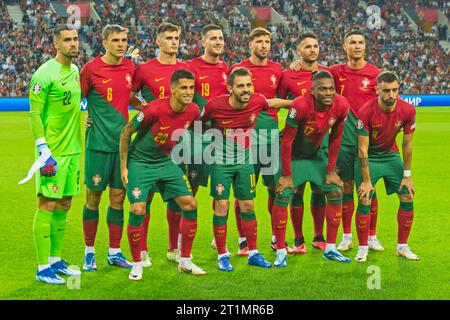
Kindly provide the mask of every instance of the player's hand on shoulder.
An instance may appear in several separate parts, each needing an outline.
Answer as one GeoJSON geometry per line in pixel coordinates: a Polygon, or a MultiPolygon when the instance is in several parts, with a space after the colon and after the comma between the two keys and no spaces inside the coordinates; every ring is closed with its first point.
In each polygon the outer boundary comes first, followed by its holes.
{"type": "Polygon", "coordinates": [[[333,184],[338,186],[343,187],[343,182],[336,172],[334,171],[330,171],[332,172],[328,172],[325,179],[325,183],[328,184],[333,184]]]}
{"type": "Polygon", "coordinates": [[[300,60],[297,60],[293,61],[290,65],[290,69],[296,71],[302,70],[301,69],[301,62],[300,60]]]}
{"type": "Polygon", "coordinates": [[[37,146],[39,153],[39,157],[45,160],[44,164],[40,167],[40,172],[41,176],[48,177],[52,177],[56,175],[58,170],[58,166],[56,161],[53,157],[50,150],[47,145],[46,143],[37,146]]]}

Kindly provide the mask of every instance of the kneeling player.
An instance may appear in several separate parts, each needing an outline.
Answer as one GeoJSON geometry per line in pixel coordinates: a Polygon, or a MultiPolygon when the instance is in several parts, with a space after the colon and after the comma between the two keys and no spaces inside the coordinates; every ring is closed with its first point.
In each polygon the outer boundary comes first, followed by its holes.
{"type": "Polygon", "coordinates": [[[200,275],[206,273],[191,261],[190,255],[197,228],[197,206],[187,179],[180,168],[172,160],[170,154],[177,141],[171,138],[173,134],[178,134],[187,129],[194,121],[199,119],[200,113],[197,105],[192,102],[194,94],[194,76],[190,71],[181,69],[174,72],[171,78],[171,87],[172,95],[168,98],[151,102],[123,129],[120,142],[121,172],[123,184],[127,186],[127,195],[131,203],[131,207],[127,231],[133,259],[133,266],[129,276],[129,280],[140,280],[142,276],[141,243],[142,231],[142,223],[146,210],[146,199],[150,188],[156,185],[160,191],[164,201],[174,199],[182,210],[181,227],[181,256],[178,267],[179,271],[200,275]],[[136,137],[130,145],[131,136],[134,132],[138,132],[136,137]]]}
{"type": "Polygon", "coordinates": [[[402,256],[410,260],[419,260],[418,256],[412,252],[407,243],[413,220],[413,204],[414,188],[411,176],[412,148],[412,139],[415,128],[415,110],[413,106],[398,97],[399,80],[396,74],[386,70],[377,77],[377,91],[378,97],[367,102],[360,110],[357,123],[359,163],[355,162],[355,171],[358,190],[359,202],[356,217],[356,223],[359,247],[355,260],[359,262],[366,262],[368,253],[368,237],[370,221],[370,205],[375,186],[378,180],[384,179],[387,194],[397,193],[400,200],[397,218],[398,222],[398,234],[397,255],[402,256]],[[404,133],[402,150],[403,158],[402,162],[396,142],[396,136],[403,129],[404,133]]]}
{"type": "Polygon", "coordinates": [[[260,94],[253,94],[252,87],[253,86],[251,73],[245,68],[235,68],[228,77],[228,90],[230,94],[217,97],[209,102],[204,108],[203,121],[207,122],[211,120],[213,127],[219,129],[223,137],[224,143],[223,148],[216,150],[215,161],[211,166],[211,195],[215,200],[213,223],[214,236],[218,252],[218,260],[219,270],[232,272],[233,268],[230,263],[230,255],[226,248],[227,222],[227,216],[231,186],[234,190],[234,196],[238,199],[243,232],[247,240],[249,252],[248,264],[267,268],[272,265],[264,259],[257,249],[257,224],[253,201],[256,189],[256,181],[254,167],[249,158],[253,157],[250,153],[251,149],[250,141],[255,122],[260,112],[271,107],[275,108],[287,106],[292,102],[288,100],[276,99],[267,100],[260,94]]]}
{"type": "Polygon", "coordinates": [[[285,246],[285,241],[287,213],[287,207],[291,194],[291,190],[309,181],[313,185],[326,194],[327,200],[325,208],[325,214],[327,223],[326,246],[323,256],[327,259],[342,262],[352,261],[340,254],[335,248],[335,243],[342,212],[342,182],[334,170],[341,140],[343,127],[348,113],[349,103],[345,98],[336,94],[333,77],[328,71],[322,70],[313,71],[311,92],[295,99],[292,105],[287,118],[281,145],[282,165],[282,174],[276,190],[277,194],[273,212],[277,235],[277,254],[274,266],[285,267],[287,254],[285,246]],[[321,145],[330,128],[328,159],[321,145]]]}

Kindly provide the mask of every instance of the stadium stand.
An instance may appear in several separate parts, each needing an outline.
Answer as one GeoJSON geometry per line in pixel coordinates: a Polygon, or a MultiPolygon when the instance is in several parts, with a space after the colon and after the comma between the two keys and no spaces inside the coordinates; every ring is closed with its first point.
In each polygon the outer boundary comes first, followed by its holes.
{"type": "MultiPolygon", "coordinates": [[[[226,48],[223,59],[231,65],[249,56],[247,35],[251,27],[251,18],[242,10],[243,6],[271,6],[283,19],[282,23],[270,23],[266,26],[273,34],[271,58],[286,67],[297,57],[295,50],[297,36],[300,31],[310,29],[317,33],[320,39],[321,53],[319,60],[320,64],[329,65],[345,61],[345,55],[342,49],[343,36],[348,30],[356,28],[365,30],[368,41],[366,57],[372,63],[383,68],[397,70],[402,78],[402,92],[406,94],[450,94],[450,64],[447,53],[440,43],[448,41],[448,23],[433,23],[431,30],[424,30],[420,22],[419,8],[436,8],[448,20],[450,3],[444,0],[417,0],[402,2],[379,0],[360,1],[356,0],[338,0],[332,1],[298,0],[244,1],[228,0],[217,2],[209,0],[133,1],[104,1],[96,0],[91,2],[100,20],[92,18],[80,27],[81,53],[76,62],[79,67],[102,52],[101,31],[106,24],[117,23],[130,28],[129,42],[141,50],[141,57],[136,63],[152,58],[158,54],[155,43],[156,29],[162,21],[169,21],[181,26],[183,31],[179,54],[180,60],[188,60],[201,54],[200,35],[201,27],[209,22],[222,25],[226,38],[226,48]],[[368,30],[367,25],[368,16],[365,8],[370,5],[378,5],[381,9],[382,25],[380,29],[368,30]]],[[[48,28],[62,21],[52,7],[49,0],[20,0],[23,13],[22,23],[14,22],[9,15],[5,1],[0,3],[0,27],[2,34],[0,41],[0,96],[27,96],[29,79],[37,67],[54,55],[48,28]]]]}

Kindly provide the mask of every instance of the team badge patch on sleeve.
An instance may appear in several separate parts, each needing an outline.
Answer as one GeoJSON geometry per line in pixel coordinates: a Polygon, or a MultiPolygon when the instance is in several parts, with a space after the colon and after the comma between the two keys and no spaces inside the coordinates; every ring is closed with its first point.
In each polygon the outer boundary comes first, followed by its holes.
{"type": "Polygon", "coordinates": [[[139,123],[143,121],[144,119],[144,114],[141,110],[141,112],[139,112],[137,116],[137,120],[139,123]]]}
{"type": "Polygon", "coordinates": [[[364,126],[363,121],[358,119],[356,125],[357,129],[362,129],[364,126]]]}
{"type": "Polygon", "coordinates": [[[42,88],[40,84],[39,83],[35,83],[32,88],[32,89],[35,94],[39,94],[42,88]]]}
{"type": "Polygon", "coordinates": [[[289,117],[293,119],[294,117],[295,119],[296,113],[296,109],[292,108],[289,110],[289,117]]]}

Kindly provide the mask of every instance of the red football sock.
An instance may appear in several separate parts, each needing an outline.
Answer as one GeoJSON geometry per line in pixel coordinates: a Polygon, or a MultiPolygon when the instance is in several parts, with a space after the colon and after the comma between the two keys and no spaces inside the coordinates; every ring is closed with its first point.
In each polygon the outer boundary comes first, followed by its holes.
{"type": "Polygon", "coordinates": [[[148,251],[147,241],[148,239],[148,234],[150,218],[150,214],[146,214],[144,217],[143,222],[142,239],[141,246],[141,250],[144,251],[148,251]]]}
{"type": "Polygon", "coordinates": [[[369,227],[370,223],[371,215],[369,214],[362,214],[359,212],[357,212],[355,218],[356,229],[358,238],[359,246],[368,246],[369,227]]]}
{"type": "Polygon", "coordinates": [[[238,200],[236,199],[234,203],[234,213],[235,211],[236,224],[238,232],[239,237],[245,237],[242,225],[242,223],[240,215],[240,209],[238,200]]]}
{"type": "Polygon", "coordinates": [[[276,224],[273,217],[273,207],[275,199],[275,193],[269,189],[268,194],[267,209],[270,215],[271,215],[271,219],[272,235],[276,235],[276,224]]]}
{"type": "Polygon", "coordinates": [[[192,210],[184,211],[183,212],[180,223],[181,235],[181,254],[180,254],[182,258],[190,258],[192,248],[195,237],[197,230],[197,209],[192,210]]]}
{"type": "Polygon", "coordinates": [[[295,206],[295,207],[291,205],[290,208],[290,212],[291,220],[292,222],[295,235],[295,238],[303,238],[302,226],[304,210],[304,206],[303,205],[295,206]]]}
{"type": "Polygon", "coordinates": [[[120,248],[120,244],[123,232],[123,224],[124,214],[123,209],[119,210],[108,207],[107,216],[107,222],[109,233],[109,248],[120,248]]]}
{"type": "Polygon", "coordinates": [[[354,205],[353,194],[349,195],[350,194],[344,194],[344,197],[342,205],[342,218],[343,230],[345,234],[351,234],[352,216],[353,218],[354,205]]]}
{"type": "Polygon", "coordinates": [[[275,229],[275,234],[277,241],[277,249],[285,249],[286,247],[285,243],[286,235],[287,213],[287,207],[278,205],[277,203],[274,203],[272,209],[272,215],[274,223],[275,229]]]}
{"type": "Polygon", "coordinates": [[[220,216],[214,215],[213,218],[213,231],[217,249],[219,255],[220,254],[225,254],[227,251],[226,245],[227,229],[227,217],[225,216],[220,216]]]}
{"type": "Polygon", "coordinates": [[[181,214],[178,212],[173,211],[169,208],[167,208],[166,215],[167,220],[168,224],[169,247],[169,250],[176,250],[178,247],[178,235],[180,231],[180,226],[181,214]]]}
{"type": "Polygon", "coordinates": [[[398,225],[398,239],[397,244],[407,244],[409,235],[412,227],[414,215],[413,207],[413,203],[401,203],[399,208],[397,217],[398,225]]]}
{"type": "Polygon", "coordinates": [[[98,209],[94,210],[91,210],[84,206],[83,211],[83,231],[84,235],[85,243],[86,246],[93,247],[95,242],[96,235],[98,227],[99,214],[99,210],[98,209]]]}
{"type": "Polygon", "coordinates": [[[370,222],[369,236],[374,236],[376,235],[376,231],[378,212],[378,201],[376,197],[373,197],[372,199],[370,213],[371,217],[370,222]]]}
{"type": "Polygon", "coordinates": [[[141,250],[142,230],[142,226],[133,226],[129,224],[128,224],[127,228],[127,232],[130,248],[130,249],[132,256],[134,262],[138,262],[141,261],[141,250]]]}
{"type": "Polygon", "coordinates": [[[257,250],[257,222],[256,217],[254,212],[241,212],[241,221],[244,233],[244,235],[246,238],[249,250],[257,250]]]}
{"type": "Polygon", "coordinates": [[[96,221],[83,220],[83,228],[85,244],[86,246],[93,247],[95,242],[96,235],[98,226],[98,220],[96,221]]]}
{"type": "Polygon", "coordinates": [[[325,206],[313,205],[310,206],[314,224],[314,237],[323,236],[323,228],[325,217],[325,206]]]}
{"type": "Polygon", "coordinates": [[[325,214],[327,223],[326,226],[327,227],[326,232],[326,243],[331,244],[335,244],[338,230],[341,221],[342,211],[342,200],[328,200],[325,207],[325,214]]]}

